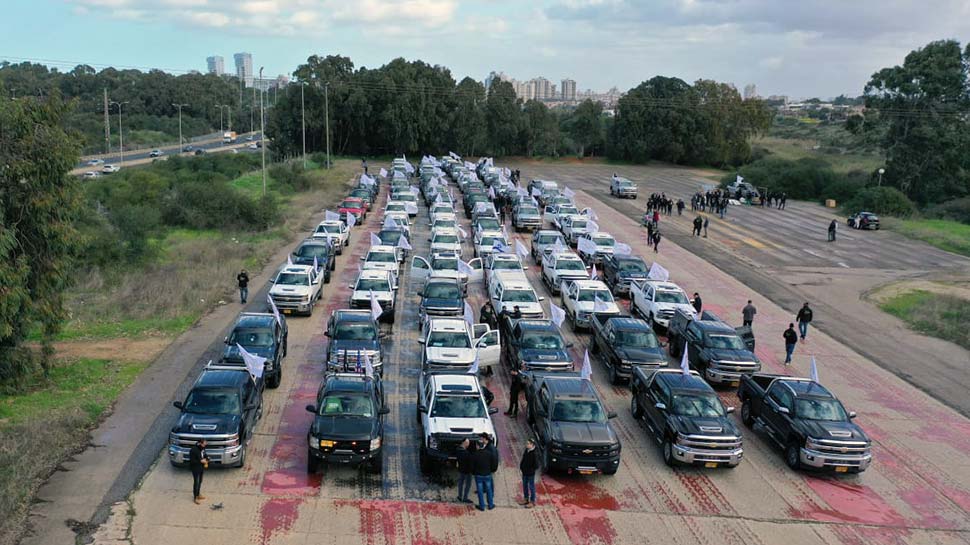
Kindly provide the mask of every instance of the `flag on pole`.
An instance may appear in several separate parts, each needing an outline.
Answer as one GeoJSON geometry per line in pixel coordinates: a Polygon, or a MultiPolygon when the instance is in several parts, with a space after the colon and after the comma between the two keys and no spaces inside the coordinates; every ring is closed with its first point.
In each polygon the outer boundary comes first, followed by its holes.
{"type": "Polygon", "coordinates": [[[648,279],[658,280],[664,282],[668,281],[669,277],[669,272],[665,268],[658,264],[659,263],[654,262],[651,267],[648,273],[648,279]]]}
{"type": "Polygon", "coordinates": [[[317,276],[319,273],[319,264],[318,259],[315,255],[314,257],[314,261],[313,266],[314,272],[314,276],[317,276]]]}
{"type": "Polygon", "coordinates": [[[263,375],[264,365],[268,358],[249,353],[247,350],[237,343],[236,345],[240,355],[244,362],[246,367],[254,381],[263,375]]]}
{"type": "Polygon", "coordinates": [[[338,213],[330,211],[331,210],[326,210],[325,213],[325,221],[338,221],[340,220],[340,216],[338,213]]]}
{"type": "Polygon", "coordinates": [[[587,232],[591,234],[595,234],[595,233],[599,232],[599,227],[598,223],[597,223],[591,219],[587,221],[587,232]]]}
{"type": "Polygon", "coordinates": [[[458,269],[459,273],[463,274],[470,275],[474,273],[474,271],[470,265],[459,258],[458,263],[458,269]]]}
{"type": "Polygon", "coordinates": [[[377,321],[383,313],[383,310],[374,293],[372,289],[369,292],[371,311],[373,320],[377,321]]]}
{"type": "Polygon", "coordinates": [[[551,317],[552,321],[556,324],[557,327],[561,327],[565,319],[566,315],[564,309],[558,306],[554,303],[550,303],[551,317]]]}
{"type": "Polygon", "coordinates": [[[456,227],[460,235],[463,239],[468,237],[468,233],[460,226],[456,224],[456,227]]]}
{"type": "Polygon", "coordinates": [[[475,323],[474,314],[471,307],[467,301],[464,304],[464,310],[463,314],[464,316],[464,320],[472,327],[475,323]]]}
{"type": "Polygon", "coordinates": [[[815,357],[813,354],[810,361],[810,376],[811,380],[817,383],[819,382],[818,371],[815,357]]]}
{"type": "Polygon", "coordinates": [[[681,359],[680,366],[683,376],[690,376],[690,371],[688,355],[688,349],[686,345],[683,348],[683,354],[681,359]]]}
{"type": "Polygon", "coordinates": [[[608,302],[605,300],[600,298],[597,293],[594,297],[594,302],[593,313],[602,313],[609,312],[611,309],[608,302]]]}
{"type": "Polygon", "coordinates": [[[614,249],[614,255],[632,255],[632,249],[629,245],[620,242],[616,242],[614,249]]]}
{"type": "Polygon", "coordinates": [[[271,296],[267,293],[267,300],[269,304],[273,314],[278,324],[278,325],[282,326],[282,321],[281,316],[277,307],[274,301],[271,296]]]}
{"type": "Polygon", "coordinates": [[[347,224],[348,228],[353,227],[357,224],[357,220],[355,215],[351,212],[347,212],[347,224]]]}
{"type": "Polygon", "coordinates": [[[593,263],[590,274],[590,278],[594,280],[598,278],[599,274],[596,267],[595,263],[593,263]]]}
{"type": "Polygon", "coordinates": [[[519,257],[523,259],[529,255],[529,251],[521,241],[515,240],[516,253],[519,257]]]}
{"type": "Polygon", "coordinates": [[[363,367],[362,354],[360,350],[358,350],[356,356],[355,370],[358,374],[363,372],[363,367]]]}
{"type": "Polygon", "coordinates": [[[383,244],[383,243],[379,236],[371,232],[370,235],[370,244],[373,246],[379,246],[383,244]]]}
{"type": "Polygon", "coordinates": [[[388,229],[393,229],[397,227],[397,225],[394,221],[393,216],[387,215],[383,223],[383,228],[388,229]]]}
{"type": "Polygon", "coordinates": [[[288,255],[287,258],[287,265],[293,265],[293,263],[290,255],[288,255]]]}
{"type": "Polygon", "coordinates": [[[365,376],[370,377],[374,377],[374,367],[369,355],[365,352],[363,355],[363,364],[365,376]]]}
{"type": "Polygon", "coordinates": [[[595,211],[591,208],[586,208],[582,210],[582,215],[586,215],[589,218],[595,220],[599,220],[598,216],[595,211]]]}
{"type": "Polygon", "coordinates": [[[738,175],[736,177],[736,183],[740,184],[741,183],[745,180],[744,179],[742,176],[738,175]]]}
{"type": "Polygon", "coordinates": [[[397,247],[406,250],[412,250],[412,247],[409,242],[406,236],[402,234],[399,238],[398,242],[397,247]]]}
{"type": "Polygon", "coordinates": [[[558,237],[554,245],[553,244],[553,249],[554,253],[558,253],[565,252],[567,248],[566,247],[563,243],[562,238],[558,237]]]}
{"type": "Polygon", "coordinates": [[[386,169],[385,168],[381,168],[379,172],[379,175],[382,177],[386,178],[388,173],[386,169]]]}
{"type": "Polygon", "coordinates": [[[569,188],[564,186],[563,195],[571,199],[575,197],[575,192],[569,188]]]}
{"type": "Polygon", "coordinates": [[[590,362],[588,350],[584,351],[584,357],[580,373],[582,378],[587,380],[591,380],[592,374],[591,364],[590,362]]]}

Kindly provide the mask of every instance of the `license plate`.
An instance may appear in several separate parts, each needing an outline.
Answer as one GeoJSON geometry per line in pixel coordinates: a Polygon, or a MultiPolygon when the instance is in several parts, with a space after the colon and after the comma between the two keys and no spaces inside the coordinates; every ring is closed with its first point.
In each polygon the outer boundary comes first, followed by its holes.
{"type": "Polygon", "coordinates": [[[704,465],[705,468],[715,468],[719,465],[715,462],[706,462],[704,465]]]}
{"type": "Polygon", "coordinates": [[[848,468],[844,466],[838,466],[836,467],[835,468],[835,472],[843,473],[847,472],[848,468]]]}
{"type": "Polygon", "coordinates": [[[329,448],[334,446],[334,441],[326,440],[321,440],[320,442],[320,446],[322,447],[329,448]]]}
{"type": "Polygon", "coordinates": [[[292,312],[292,310],[290,309],[283,309],[284,314],[291,314],[292,312]]]}
{"type": "Polygon", "coordinates": [[[595,473],[595,471],[590,469],[580,469],[579,472],[580,474],[585,475],[590,475],[595,473]]]}
{"type": "Polygon", "coordinates": [[[730,383],[731,387],[738,387],[739,385],[739,381],[733,381],[730,383]]]}

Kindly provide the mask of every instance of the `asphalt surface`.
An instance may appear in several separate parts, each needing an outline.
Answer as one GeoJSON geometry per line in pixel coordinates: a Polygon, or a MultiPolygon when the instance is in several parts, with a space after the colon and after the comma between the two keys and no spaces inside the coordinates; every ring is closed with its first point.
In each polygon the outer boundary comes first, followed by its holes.
{"type": "MultiPolygon", "coordinates": [[[[86,169],[101,172],[102,167],[106,164],[115,164],[121,166],[121,154],[116,152],[112,153],[88,156],[77,164],[76,169],[86,169]],[[89,161],[96,158],[104,162],[92,166],[89,161]]],[[[194,153],[194,149],[213,150],[225,146],[222,139],[218,138],[199,142],[185,141],[183,147],[191,145],[193,148],[193,152],[182,152],[186,155],[194,153]]],[[[152,158],[151,153],[153,149],[142,149],[124,153],[124,162],[134,161],[152,158]]],[[[178,145],[153,148],[163,151],[163,157],[169,155],[178,155],[178,145]]],[[[247,138],[250,134],[246,133],[238,135],[236,143],[248,142],[247,138]]],[[[259,140],[259,132],[251,133],[255,140],[259,140]]]]}
{"type": "MultiPolygon", "coordinates": [[[[453,501],[456,474],[450,469],[429,477],[418,472],[418,435],[415,400],[421,346],[417,344],[417,290],[405,266],[392,334],[386,340],[385,390],[391,410],[387,422],[383,476],[369,475],[352,467],[327,467],[313,476],[306,473],[306,431],[312,418],[303,407],[312,400],[321,381],[326,342],[322,329],[331,311],[346,307],[360,257],[367,251],[369,232],[379,230],[380,215],[372,213],[354,235],[312,317],[289,319],[289,352],[280,389],[266,391],[263,418],[251,443],[247,468],[208,471],[203,489],[207,505],[197,507],[191,501],[189,472],[169,466],[163,440],[156,443],[156,463],[126,504],[119,504],[94,539],[99,544],[125,539],[140,543],[204,542],[208,544],[237,543],[651,543],[970,543],[969,421],[892,376],[827,335],[814,331],[790,368],[781,364],[782,347],[760,338],[789,320],[788,312],[721,271],[718,264],[669,242],[656,257],[687,290],[703,285],[710,294],[705,307],[721,315],[752,297],[760,310],[754,327],[759,337],[758,355],[767,371],[806,375],[809,353],[819,356],[825,381],[852,410],[860,411],[859,423],[873,436],[875,463],[864,475],[824,479],[786,469],[779,452],[759,433],[745,429],[745,459],[737,469],[708,471],[665,467],[657,447],[630,416],[628,388],[608,384],[603,366],[593,359],[594,383],[609,409],[620,413],[613,423],[623,443],[622,467],[615,477],[542,475],[538,484],[539,506],[530,510],[519,507],[518,457],[529,434],[523,418],[493,415],[502,462],[496,477],[496,512],[481,514],[453,501]]],[[[596,208],[603,228],[651,260],[637,223],[586,193],[577,195],[579,204],[596,208]]],[[[495,407],[507,408],[509,376],[501,371],[483,380],[496,395],[495,407]]],[[[414,227],[414,255],[428,253],[426,210],[423,206],[414,227]]],[[[575,344],[572,354],[578,370],[589,337],[563,326],[564,336],[575,344]]],[[[533,263],[528,263],[533,287],[550,302],[533,263]]],[[[471,285],[470,304],[477,310],[485,296],[480,285],[471,285]]],[[[726,405],[737,405],[733,392],[719,392],[726,405]]],[[[220,334],[208,349],[222,348],[220,334]]],[[[528,246],[528,235],[516,235],[528,246]]]]}

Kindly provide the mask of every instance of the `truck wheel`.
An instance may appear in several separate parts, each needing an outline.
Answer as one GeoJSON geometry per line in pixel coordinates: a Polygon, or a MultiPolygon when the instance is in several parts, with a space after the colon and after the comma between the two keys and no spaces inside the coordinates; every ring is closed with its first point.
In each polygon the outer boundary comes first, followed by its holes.
{"type": "Polygon", "coordinates": [[[677,347],[678,343],[676,337],[669,337],[668,344],[668,350],[670,355],[674,357],[679,357],[679,351],[677,347]]]}
{"type": "Polygon", "coordinates": [[[598,343],[592,341],[589,345],[589,352],[592,354],[596,354],[599,352],[599,348],[598,343]]]}
{"type": "Polygon", "coordinates": [[[380,454],[373,458],[368,462],[368,469],[371,473],[378,474],[382,473],[383,465],[383,451],[380,454]]]}
{"type": "Polygon", "coordinates": [[[615,466],[607,469],[604,469],[603,472],[604,475],[611,476],[616,474],[619,466],[615,466]]]}
{"type": "Polygon", "coordinates": [[[750,400],[745,399],[742,403],[741,410],[741,419],[744,425],[745,425],[749,428],[753,426],[753,418],[751,414],[751,404],[750,400]]]}
{"type": "Polygon", "coordinates": [[[313,456],[312,452],[308,452],[307,472],[310,474],[316,473],[319,467],[319,461],[313,456]]]}
{"type": "Polygon", "coordinates": [[[621,383],[616,371],[616,364],[611,364],[609,368],[609,379],[611,384],[615,385],[621,383]]]}
{"type": "Polygon", "coordinates": [[[673,455],[672,444],[669,437],[664,439],[662,447],[662,451],[663,457],[665,464],[671,467],[675,467],[677,463],[673,455]]]}
{"type": "Polygon", "coordinates": [[[280,370],[266,381],[268,387],[272,389],[278,388],[280,384],[282,371],[280,370]]]}
{"type": "Polygon", "coordinates": [[[239,460],[236,466],[238,468],[243,468],[245,467],[247,451],[248,449],[244,441],[240,454],[239,460]]]}
{"type": "Polygon", "coordinates": [[[636,392],[632,392],[631,403],[631,412],[635,419],[640,419],[643,417],[643,411],[638,402],[636,392]]]}
{"type": "Polygon", "coordinates": [[[653,312],[650,312],[649,316],[647,318],[648,323],[651,328],[651,329],[655,330],[656,328],[656,323],[655,321],[653,312]]]}
{"type": "Polygon", "coordinates": [[[429,457],[425,452],[424,447],[421,447],[419,454],[419,459],[420,471],[426,475],[431,473],[431,462],[429,457]]]}
{"type": "Polygon", "coordinates": [[[800,469],[800,445],[796,442],[792,441],[787,445],[785,452],[785,460],[790,469],[796,470],[800,469]]]}
{"type": "Polygon", "coordinates": [[[329,284],[331,281],[331,275],[328,267],[328,270],[325,275],[324,278],[324,282],[325,284],[329,284]]]}
{"type": "Polygon", "coordinates": [[[395,322],[395,313],[396,309],[395,306],[392,306],[389,312],[389,318],[387,319],[387,323],[392,324],[396,323],[395,322]]]}

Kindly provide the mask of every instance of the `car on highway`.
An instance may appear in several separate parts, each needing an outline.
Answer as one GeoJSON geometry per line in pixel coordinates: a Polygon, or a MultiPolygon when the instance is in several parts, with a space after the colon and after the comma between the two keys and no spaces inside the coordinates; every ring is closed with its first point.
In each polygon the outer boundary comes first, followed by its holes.
{"type": "Polygon", "coordinates": [[[357,188],[352,191],[348,196],[359,198],[363,201],[366,208],[370,210],[372,204],[375,197],[374,193],[368,189],[364,188],[357,188]]]}
{"type": "Polygon", "coordinates": [[[459,279],[455,278],[434,278],[427,281],[419,294],[421,301],[418,312],[419,318],[419,327],[422,327],[425,321],[430,318],[445,317],[462,317],[464,313],[465,294],[459,279]]]}
{"type": "Polygon", "coordinates": [[[435,371],[422,373],[418,383],[417,402],[417,415],[421,436],[421,444],[419,448],[419,466],[422,473],[431,473],[456,461],[459,447],[464,440],[476,441],[481,434],[487,434],[495,445],[497,439],[490,415],[498,411],[488,407],[477,376],[463,372],[435,371]]]}
{"type": "Polygon", "coordinates": [[[636,281],[630,288],[631,298],[631,313],[640,315],[649,322],[652,326],[667,329],[670,321],[678,310],[692,316],[696,314],[685,291],[675,283],[648,279],[636,281]]]}
{"type": "Polygon", "coordinates": [[[749,376],[742,376],[737,395],[742,402],[741,419],[746,426],[764,430],[769,437],[783,449],[786,463],[792,469],[824,470],[839,473],[859,473],[865,471],[872,463],[871,440],[859,426],[852,421],[856,416],[855,412],[846,411],[841,402],[825,387],[811,379],[779,375],[755,373],[749,376]]]}
{"type": "Polygon", "coordinates": [[[316,265],[323,274],[323,283],[329,283],[331,279],[331,274],[335,267],[335,254],[333,246],[328,239],[311,237],[301,242],[291,254],[290,259],[294,265],[307,265],[312,266],[316,265]]]}
{"type": "Polygon", "coordinates": [[[850,216],[847,221],[848,226],[852,228],[864,230],[880,230],[880,221],[878,216],[874,213],[862,211],[850,216]]]}
{"type": "Polygon", "coordinates": [[[246,364],[239,349],[240,345],[248,353],[265,358],[263,377],[268,388],[277,388],[281,383],[283,362],[288,348],[288,329],[286,319],[282,316],[278,319],[271,313],[247,313],[240,314],[228,335],[224,339],[225,346],[219,362],[240,365],[246,364]]]}
{"type": "Polygon", "coordinates": [[[343,248],[349,246],[350,231],[343,220],[326,220],[319,223],[312,235],[313,238],[322,238],[330,241],[333,245],[337,255],[342,254],[343,248]]]}
{"type": "Polygon", "coordinates": [[[226,364],[215,365],[209,364],[202,371],[183,400],[172,403],[181,412],[169,433],[168,454],[172,466],[184,466],[188,464],[190,450],[201,439],[207,440],[206,453],[212,466],[224,466],[245,467],[248,447],[255,427],[262,415],[263,377],[254,379],[245,366],[226,364]]]}
{"type": "Polygon", "coordinates": [[[194,154],[196,156],[202,156],[207,154],[207,151],[204,149],[198,148],[200,149],[195,149],[194,154]]]}
{"type": "Polygon", "coordinates": [[[314,416],[307,434],[308,453],[307,462],[307,473],[315,473],[322,464],[365,466],[371,473],[381,473],[383,466],[383,455],[384,417],[391,411],[386,404],[382,383],[378,375],[370,376],[360,373],[331,373],[326,376],[318,391],[315,403],[304,408],[314,416]]]}
{"type": "Polygon", "coordinates": [[[162,150],[158,149],[154,149],[149,153],[149,157],[154,158],[160,157],[164,154],[162,150]]]}
{"type": "Polygon", "coordinates": [[[329,339],[325,365],[328,372],[355,370],[358,362],[366,355],[378,373],[382,373],[384,361],[379,324],[373,319],[370,310],[339,309],[332,312],[324,335],[329,339]]]}
{"type": "Polygon", "coordinates": [[[700,317],[677,309],[668,328],[668,348],[671,356],[680,357],[686,349],[690,367],[698,370],[708,382],[737,387],[742,377],[761,371],[761,363],[753,351],[753,345],[747,345],[736,329],[725,323],[715,316],[705,311],[700,317]]]}
{"type": "Polygon", "coordinates": [[[102,168],[102,174],[110,174],[115,173],[120,171],[121,167],[117,165],[113,164],[105,164],[102,168]]]}
{"type": "Polygon", "coordinates": [[[499,364],[501,354],[501,337],[499,331],[490,329],[487,324],[470,324],[461,318],[431,318],[422,331],[422,337],[417,341],[424,346],[421,361],[421,369],[447,369],[455,371],[467,371],[478,358],[480,370],[499,364]]]}
{"type": "Polygon", "coordinates": [[[543,255],[542,262],[541,279],[553,295],[559,294],[563,283],[568,280],[589,279],[589,273],[585,264],[576,254],[570,251],[565,251],[543,255]]]}
{"type": "Polygon", "coordinates": [[[631,294],[631,286],[648,278],[649,268],[641,257],[632,255],[619,255],[615,253],[605,256],[601,265],[601,273],[604,281],[615,295],[631,294]]]}
{"type": "Polygon", "coordinates": [[[591,381],[581,377],[579,373],[550,373],[531,372],[523,374],[528,410],[528,421],[534,433],[541,464],[545,472],[564,471],[568,473],[614,475],[619,468],[622,446],[619,438],[609,421],[617,416],[615,412],[606,409],[591,381]]]}
{"type": "Polygon", "coordinates": [[[660,342],[653,330],[645,321],[633,317],[604,314],[595,314],[591,320],[593,336],[590,346],[590,353],[599,355],[608,371],[611,383],[615,384],[630,379],[634,368],[640,367],[647,369],[667,366],[667,359],[663,349],[665,345],[660,342]]]}
{"type": "Polygon", "coordinates": [[[637,185],[628,179],[614,174],[611,179],[610,190],[610,195],[620,198],[628,198],[637,199],[638,190],[637,185]]]}
{"type": "Polygon", "coordinates": [[[96,166],[104,163],[104,160],[99,158],[95,158],[87,161],[87,165],[90,166],[96,166]]]}
{"type": "Polygon", "coordinates": [[[97,178],[99,177],[99,173],[95,171],[88,171],[83,174],[84,179],[85,178],[97,178]]]}
{"type": "Polygon", "coordinates": [[[533,259],[537,264],[541,264],[542,257],[553,252],[554,250],[563,251],[567,250],[567,245],[565,240],[560,232],[553,230],[540,230],[534,232],[531,239],[531,247],[530,251],[533,259]]]}
{"type": "Polygon", "coordinates": [[[565,341],[560,330],[550,319],[516,319],[506,316],[499,319],[500,330],[505,341],[503,345],[503,360],[508,367],[521,370],[553,371],[557,372],[572,371],[574,364],[568,350],[573,345],[565,341]]]}
{"type": "Polygon", "coordinates": [[[312,315],[314,305],[323,295],[322,281],[324,277],[323,271],[314,271],[312,265],[286,265],[271,282],[273,284],[269,292],[269,296],[273,301],[277,308],[285,314],[296,313],[302,313],[308,316],[312,315]]]}
{"type": "Polygon", "coordinates": [[[724,407],[716,392],[695,371],[685,375],[680,369],[653,369],[635,368],[631,382],[631,412],[636,420],[646,427],[653,439],[660,445],[664,461],[668,466],[693,465],[708,468],[724,467],[733,468],[740,464],[743,454],[743,436],[728,414],[734,412],[734,407],[724,407]]]}
{"type": "Polygon", "coordinates": [[[361,257],[363,264],[363,270],[376,270],[392,272],[395,276],[399,273],[400,264],[398,260],[398,249],[394,246],[375,245],[370,247],[366,255],[361,257]]]}
{"type": "Polygon", "coordinates": [[[192,145],[186,145],[182,148],[182,152],[191,152],[195,150],[196,148],[192,145]]]}
{"type": "Polygon", "coordinates": [[[589,329],[594,315],[607,315],[616,316],[620,315],[621,311],[608,287],[601,281],[584,278],[568,278],[563,281],[561,295],[561,305],[574,330],[589,329]]]}

